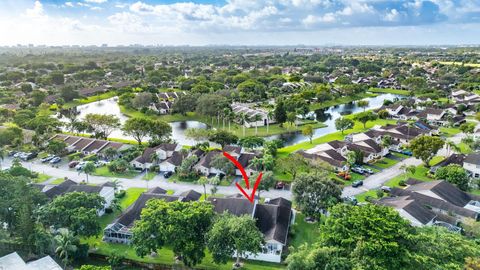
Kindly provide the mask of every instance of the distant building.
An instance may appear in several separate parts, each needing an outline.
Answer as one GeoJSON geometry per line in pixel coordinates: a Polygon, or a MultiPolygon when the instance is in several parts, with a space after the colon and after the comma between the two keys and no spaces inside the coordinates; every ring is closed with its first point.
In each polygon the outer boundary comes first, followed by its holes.
{"type": "Polygon", "coordinates": [[[27,263],[15,252],[4,256],[0,258],[0,269],[3,270],[62,270],[62,267],[53,259],[49,256],[46,256],[37,260],[31,261],[27,263]]]}

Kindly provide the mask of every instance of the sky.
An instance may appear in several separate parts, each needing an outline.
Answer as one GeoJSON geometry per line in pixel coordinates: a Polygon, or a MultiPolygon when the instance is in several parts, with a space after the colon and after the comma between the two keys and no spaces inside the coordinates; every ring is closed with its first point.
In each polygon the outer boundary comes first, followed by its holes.
{"type": "Polygon", "coordinates": [[[345,45],[451,45],[480,44],[480,0],[276,0],[200,0],[196,1],[170,0],[134,0],[0,0],[0,45],[32,44],[39,45],[128,45],[132,44],[159,45],[345,45]]]}

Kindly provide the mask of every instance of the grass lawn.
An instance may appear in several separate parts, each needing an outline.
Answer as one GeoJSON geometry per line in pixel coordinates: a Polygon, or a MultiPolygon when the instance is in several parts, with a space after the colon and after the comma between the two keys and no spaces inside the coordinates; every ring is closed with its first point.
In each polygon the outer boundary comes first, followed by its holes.
{"type": "Polygon", "coordinates": [[[399,162],[400,161],[392,159],[388,158],[385,158],[385,157],[380,160],[379,160],[372,164],[383,169],[385,169],[389,168],[393,166],[399,162]]]}
{"type": "MultiPolygon", "coordinates": [[[[233,122],[230,123],[230,128],[228,122],[223,123],[221,119],[217,122],[217,118],[213,119],[208,117],[203,117],[198,115],[194,112],[190,112],[185,115],[180,114],[158,115],[148,115],[138,111],[120,106],[122,113],[130,117],[149,118],[161,120],[168,122],[184,121],[193,120],[205,123],[214,128],[219,129],[224,129],[229,131],[241,138],[244,137],[243,126],[233,122]]],[[[257,130],[254,128],[245,128],[245,136],[258,136],[262,137],[298,131],[301,131],[303,125],[311,124],[315,128],[320,128],[325,127],[325,124],[318,122],[309,120],[305,120],[302,124],[296,126],[286,123],[281,127],[277,124],[272,124],[268,126],[258,127],[257,130]]]]}
{"type": "Polygon", "coordinates": [[[152,180],[157,174],[156,172],[152,172],[150,171],[141,178],[144,180],[152,180]]]}
{"type": "Polygon", "coordinates": [[[430,166],[434,166],[446,158],[443,156],[435,156],[430,160],[429,164],[430,162],[430,166]]]}
{"type": "Polygon", "coordinates": [[[373,88],[373,87],[368,90],[369,92],[378,93],[388,93],[402,95],[406,95],[406,96],[410,95],[410,91],[406,90],[402,90],[390,88],[373,88]]]}
{"type": "Polygon", "coordinates": [[[117,95],[118,94],[114,91],[110,91],[102,94],[89,97],[81,99],[76,99],[70,102],[65,103],[63,106],[63,108],[71,108],[76,106],[90,103],[106,99],[111,98],[117,95]]]}
{"type": "Polygon", "coordinates": [[[41,173],[39,173],[37,177],[33,179],[32,179],[34,183],[41,183],[46,181],[51,178],[52,178],[51,176],[41,173]]]}
{"type": "Polygon", "coordinates": [[[440,126],[439,131],[442,133],[447,137],[451,137],[461,132],[462,131],[458,128],[453,128],[441,127],[440,126]]]}
{"type": "Polygon", "coordinates": [[[369,191],[356,195],[355,198],[356,198],[358,202],[365,202],[367,197],[371,197],[377,199],[376,190],[369,190],[369,191]]]}
{"type": "Polygon", "coordinates": [[[64,178],[58,178],[50,182],[50,184],[54,184],[55,185],[63,183],[65,180],[64,178]]]}
{"type": "Polygon", "coordinates": [[[473,67],[480,67],[480,64],[476,63],[465,63],[461,62],[445,61],[440,61],[439,63],[443,65],[454,65],[458,66],[473,67]]]}
{"type": "Polygon", "coordinates": [[[132,171],[134,170],[124,173],[117,173],[111,172],[109,171],[107,166],[102,166],[104,167],[97,168],[93,175],[99,176],[110,177],[126,178],[131,179],[135,177],[140,174],[136,171],[132,171]]]}
{"type": "Polygon", "coordinates": [[[318,239],[320,235],[320,222],[314,223],[308,223],[304,220],[305,216],[302,213],[298,212],[295,218],[295,222],[292,228],[293,228],[294,234],[289,243],[289,246],[296,248],[303,244],[311,244],[315,243],[318,239]]]}
{"type": "Polygon", "coordinates": [[[459,149],[460,149],[460,153],[464,154],[468,154],[473,152],[473,150],[466,144],[462,142],[461,141],[458,145],[459,149]]]}
{"type": "Polygon", "coordinates": [[[316,110],[333,106],[343,104],[349,103],[353,101],[359,100],[370,97],[374,97],[378,95],[371,93],[360,93],[362,94],[357,94],[355,95],[337,98],[332,100],[326,101],[319,103],[314,103],[309,106],[310,110],[316,110]]]}

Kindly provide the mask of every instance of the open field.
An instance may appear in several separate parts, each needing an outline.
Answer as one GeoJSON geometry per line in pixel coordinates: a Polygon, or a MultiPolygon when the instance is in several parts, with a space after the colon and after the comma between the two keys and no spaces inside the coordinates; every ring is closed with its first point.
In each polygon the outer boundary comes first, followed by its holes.
{"type": "Polygon", "coordinates": [[[397,89],[389,88],[371,88],[367,91],[375,93],[388,93],[402,95],[406,95],[406,96],[410,95],[410,91],[406,90],[397,89]]]}

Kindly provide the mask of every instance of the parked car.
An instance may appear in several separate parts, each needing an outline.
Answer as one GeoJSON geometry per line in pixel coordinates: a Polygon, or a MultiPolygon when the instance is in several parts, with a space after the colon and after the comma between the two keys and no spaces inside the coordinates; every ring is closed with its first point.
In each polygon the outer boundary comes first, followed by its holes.
{"type": "Polygon", "coordinates": [[[77,166],[80,162],[78,161],[72,161],[68,164],[69,168],[73,168],[77,166]]]}
{"type": "Polygon", "coordinates": [[[363,168],[362,167],[358,167],[358,166],[356,167],[352,167],[351,171],[352,169],[352,171],[360,174],[364,174],[365,172],[363,168]]]}
{"type": "Polygon", "coordinates": [[[344,201],[353,205],[357,205],[358,204],[358,200],[353,196],[347,196],[349,197],[346,197],[345,196],[344,201]]]}
{"type": "Polygon", "coordinates": [[[169,171],[167,172],[166,172],[163,174],[164,178],[168,178],[172,176],[173,174],[173,172],[169,171]]]}
{"type": "Polygon", "coordinates": [[[49,155],[45,157],[40,159],[41,162],[44,163],[51,161],[55,156],[53,155],[49,155]]]}
{"type": "Polygon", "coordinates": [[[387,193],[390,193],[391,191],[391,187],[386,186],[382,186],[381,189],[383,191],[387,193]]]}
{"type": "Polygon", "coordinates": [[[20,157],[23,161],[27,161],[32,159],[36,157],[37,157],[38,154],[35,152],[31,152],[27,153],[23,153],[20,157]]]}
{"type": "Polygon", "coordinates": [[[364,167],[361,168],[366,172],[370,174],[374,174],[374,171],[372,169],[364,167]]]}
{"type": "Polygon", "coordinates": [[[13,151],[9,151],[8,154],[8,156],[11,157],[15,155],[16,153],[17,155],[17,151],[11,150],[13,151]]]}
{"type": "Polygon", "coordinates": [[[285,183],[283,182],[277,182],[275,185],[275,189],[284,189],[285,187],[285,183]]]}
{"type": "Polygon", "coordinates": [[[82,170],[86,163],[87,162],[81,161],[83,162],[79,162],[75,167],[75,169],[80,171],[81,170],[82,170]]]}
{"type": "Polygon", "coordinates": [[[404,150],[402,151],[401,152],[401,153],[408,156],[412,156],[414,154],[409,150],[404,150]]]}
{"type": "Polygon", "coordinates": [[[363,185],[363,181],[361,180],[357,180],[359,181],[355,181],[352,183],[352,187],[356,188],[361,186],[363,185]]]}
{"type": "Polygon", "coordinates": [[[52,164],[56,164],[60,162],[61,162],[61,158],[56,156],[50,160],[49,163],[52,164]]]}

